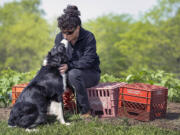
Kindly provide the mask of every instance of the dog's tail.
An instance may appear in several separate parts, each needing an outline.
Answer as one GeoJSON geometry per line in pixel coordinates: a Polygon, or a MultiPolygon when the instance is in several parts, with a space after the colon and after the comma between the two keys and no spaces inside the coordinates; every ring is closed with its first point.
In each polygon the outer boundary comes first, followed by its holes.
{"type": "Polygon", "coordinates": [[[25,102],[21,103],[16,103],[13,107],[10,113],[10,116],[8,121],[8,125],[11,126],[18,126],[24,128],[28,128],[32,126],[35,122],[38,116],[38,110],[35,104],[33,104],[28,102],[25,102]]]}

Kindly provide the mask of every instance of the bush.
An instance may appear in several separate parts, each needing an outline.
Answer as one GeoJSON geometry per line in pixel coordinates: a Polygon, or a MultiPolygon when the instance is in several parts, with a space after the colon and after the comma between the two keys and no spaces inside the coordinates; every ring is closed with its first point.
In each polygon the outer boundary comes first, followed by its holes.
{"type": "Polygon", "coordinates": [[[106,74],[102,75],[101,76],[100,82],[123,82],[126,81],[122,78],[117,78],[112,75],[106,74]]]}
{"type": "Polygon", "coordinates": [[[152,71],[145,69],[142,70],[142,71],[134,73],[127,75],[127,77],[123,78],[115,78],[115,77],[111,75],[105,74],[101,76],[101,82],[119,82],[136,83],[134,82],[145,83],[155,85],[163,86],[167,88],[168,88],[168,100],[174,102],[180,102],[180,80],[175,78],[177,77],[174,74],[170,73],[165,73],[164,71],[160,70],[156,71],[152,71]]]}
{"type": "MultiPolygon", "coordinates": [[[[131,83],[138,82],[151,84],[163,86],[168,88],[168,100],[171,101],[176,102],[180,102],[180,80],[178,79],[176,79],[175,75],[170,73],[165,73],[165,72],[160,70],[155,72],[156,71],[150,71],[145,69],[141,71],[136,73],[131,74],[124,78],[117,78],[112,75],[108,75],[108,74],[101,75],[101,79],[100,82],[124,82],[131,83]]],[[[0,73],[0,105],[3,104],[3,106],[8,106],[11,102],[12,86],[16,85],[17,84],[30,82],[29,81],[35,76],[36,72],[37,71],[33,71],[24,73],[20,73],[12,70],[8,68],[9,69],[3,70],[0,73]]]]}
{"type": "Polygon", "coordinates": [[[17,84],[22,83],[29,82],[29,80],[31,80],[35,73],[36,72],[31,72],[21,73],[14,71],[9,68],[8,69],[2,70],[0,73],[0,99],[1,107],[2,105],[6,107],[7,106],[11,103],[12,87],[13,86],[17,84]]]}
{"type": "Polygon", "coordinates": [[[126,82],[131,83],[135,82],[139,82],[151,84],[162,86],[168,88],[168,100],[171,101],[176,102],[180,102],[180,80],[175,78],[177,77],[174,74],[170,73],[165,73],[164,71],[160,70],[156,71],[152,71],[144,69],[142,71],[132,74],[128,75],[126,78],[126,82]]]}

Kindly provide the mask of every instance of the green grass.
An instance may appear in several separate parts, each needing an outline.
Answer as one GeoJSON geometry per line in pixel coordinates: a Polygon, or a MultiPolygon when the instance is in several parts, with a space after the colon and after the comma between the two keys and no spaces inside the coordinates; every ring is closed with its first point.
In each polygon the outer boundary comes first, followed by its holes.
{"type": "Polygon", "coordinates": [[[24,129],[20,128],[9,128],[7,124],[7,121],[1,121],[0,124],[0,135],[48,135],[180,135],[180,131],[174,131],[151,126],[147,125],[141,125],[131,126],[129,126],[125,119],[121,124],[113,123],[109,121],[100,121],[100,120],[96,118],[92,118],[91,120],[84,120],[80,119],[78,115],[74,115],[67,118],[66,119],[72,123],[70,126],[65,126],[56,121],[48,124],[37,127],[38,131],[37,132],[33,132],[27,133],[24,129]]]}

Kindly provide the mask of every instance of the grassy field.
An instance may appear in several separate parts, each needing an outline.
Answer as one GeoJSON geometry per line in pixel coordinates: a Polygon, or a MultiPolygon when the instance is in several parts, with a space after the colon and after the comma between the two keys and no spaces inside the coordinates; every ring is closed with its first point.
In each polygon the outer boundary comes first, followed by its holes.
{"type": "Polygon", "coordinates": [[[36,135],[180,135],[180,131],[176,131],[164,129],[147,125],[129,125],[126,119],[122,119],[122,120],[121,124],[114,123],[110,121],[103,121],[96,118],[89,119],[83,120],[77,115],[72,115],[74,116],[66,116],[67,120],[72,123],[70,126],[65,126],[58,123],[60,122],[55,121],[51,118],[48,123],[48,124],[37,127],[38,131],[34,132],[28,132],[21,128],[9,128],[7,124],[7,121],[0,121],[0,135],[31,135],[29,134],[36,135]]]}

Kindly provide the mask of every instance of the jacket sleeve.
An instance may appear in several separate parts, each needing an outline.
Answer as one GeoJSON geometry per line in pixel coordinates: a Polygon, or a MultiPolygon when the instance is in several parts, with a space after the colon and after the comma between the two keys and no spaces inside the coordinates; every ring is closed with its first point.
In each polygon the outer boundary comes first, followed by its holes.
{"type": "Polygon", "coordinates": [[[93,34],[89,34],[87,37],[87,42],[86,42],[84,51],[83,56],[78,59],[80,60],[73,60],[68,63],[68,68],[71,69],[73,68],[82,69],[92,68],[94,65],[96,61],[97,56],[96,51],[96,42],[95,38],[93,34]]]}

